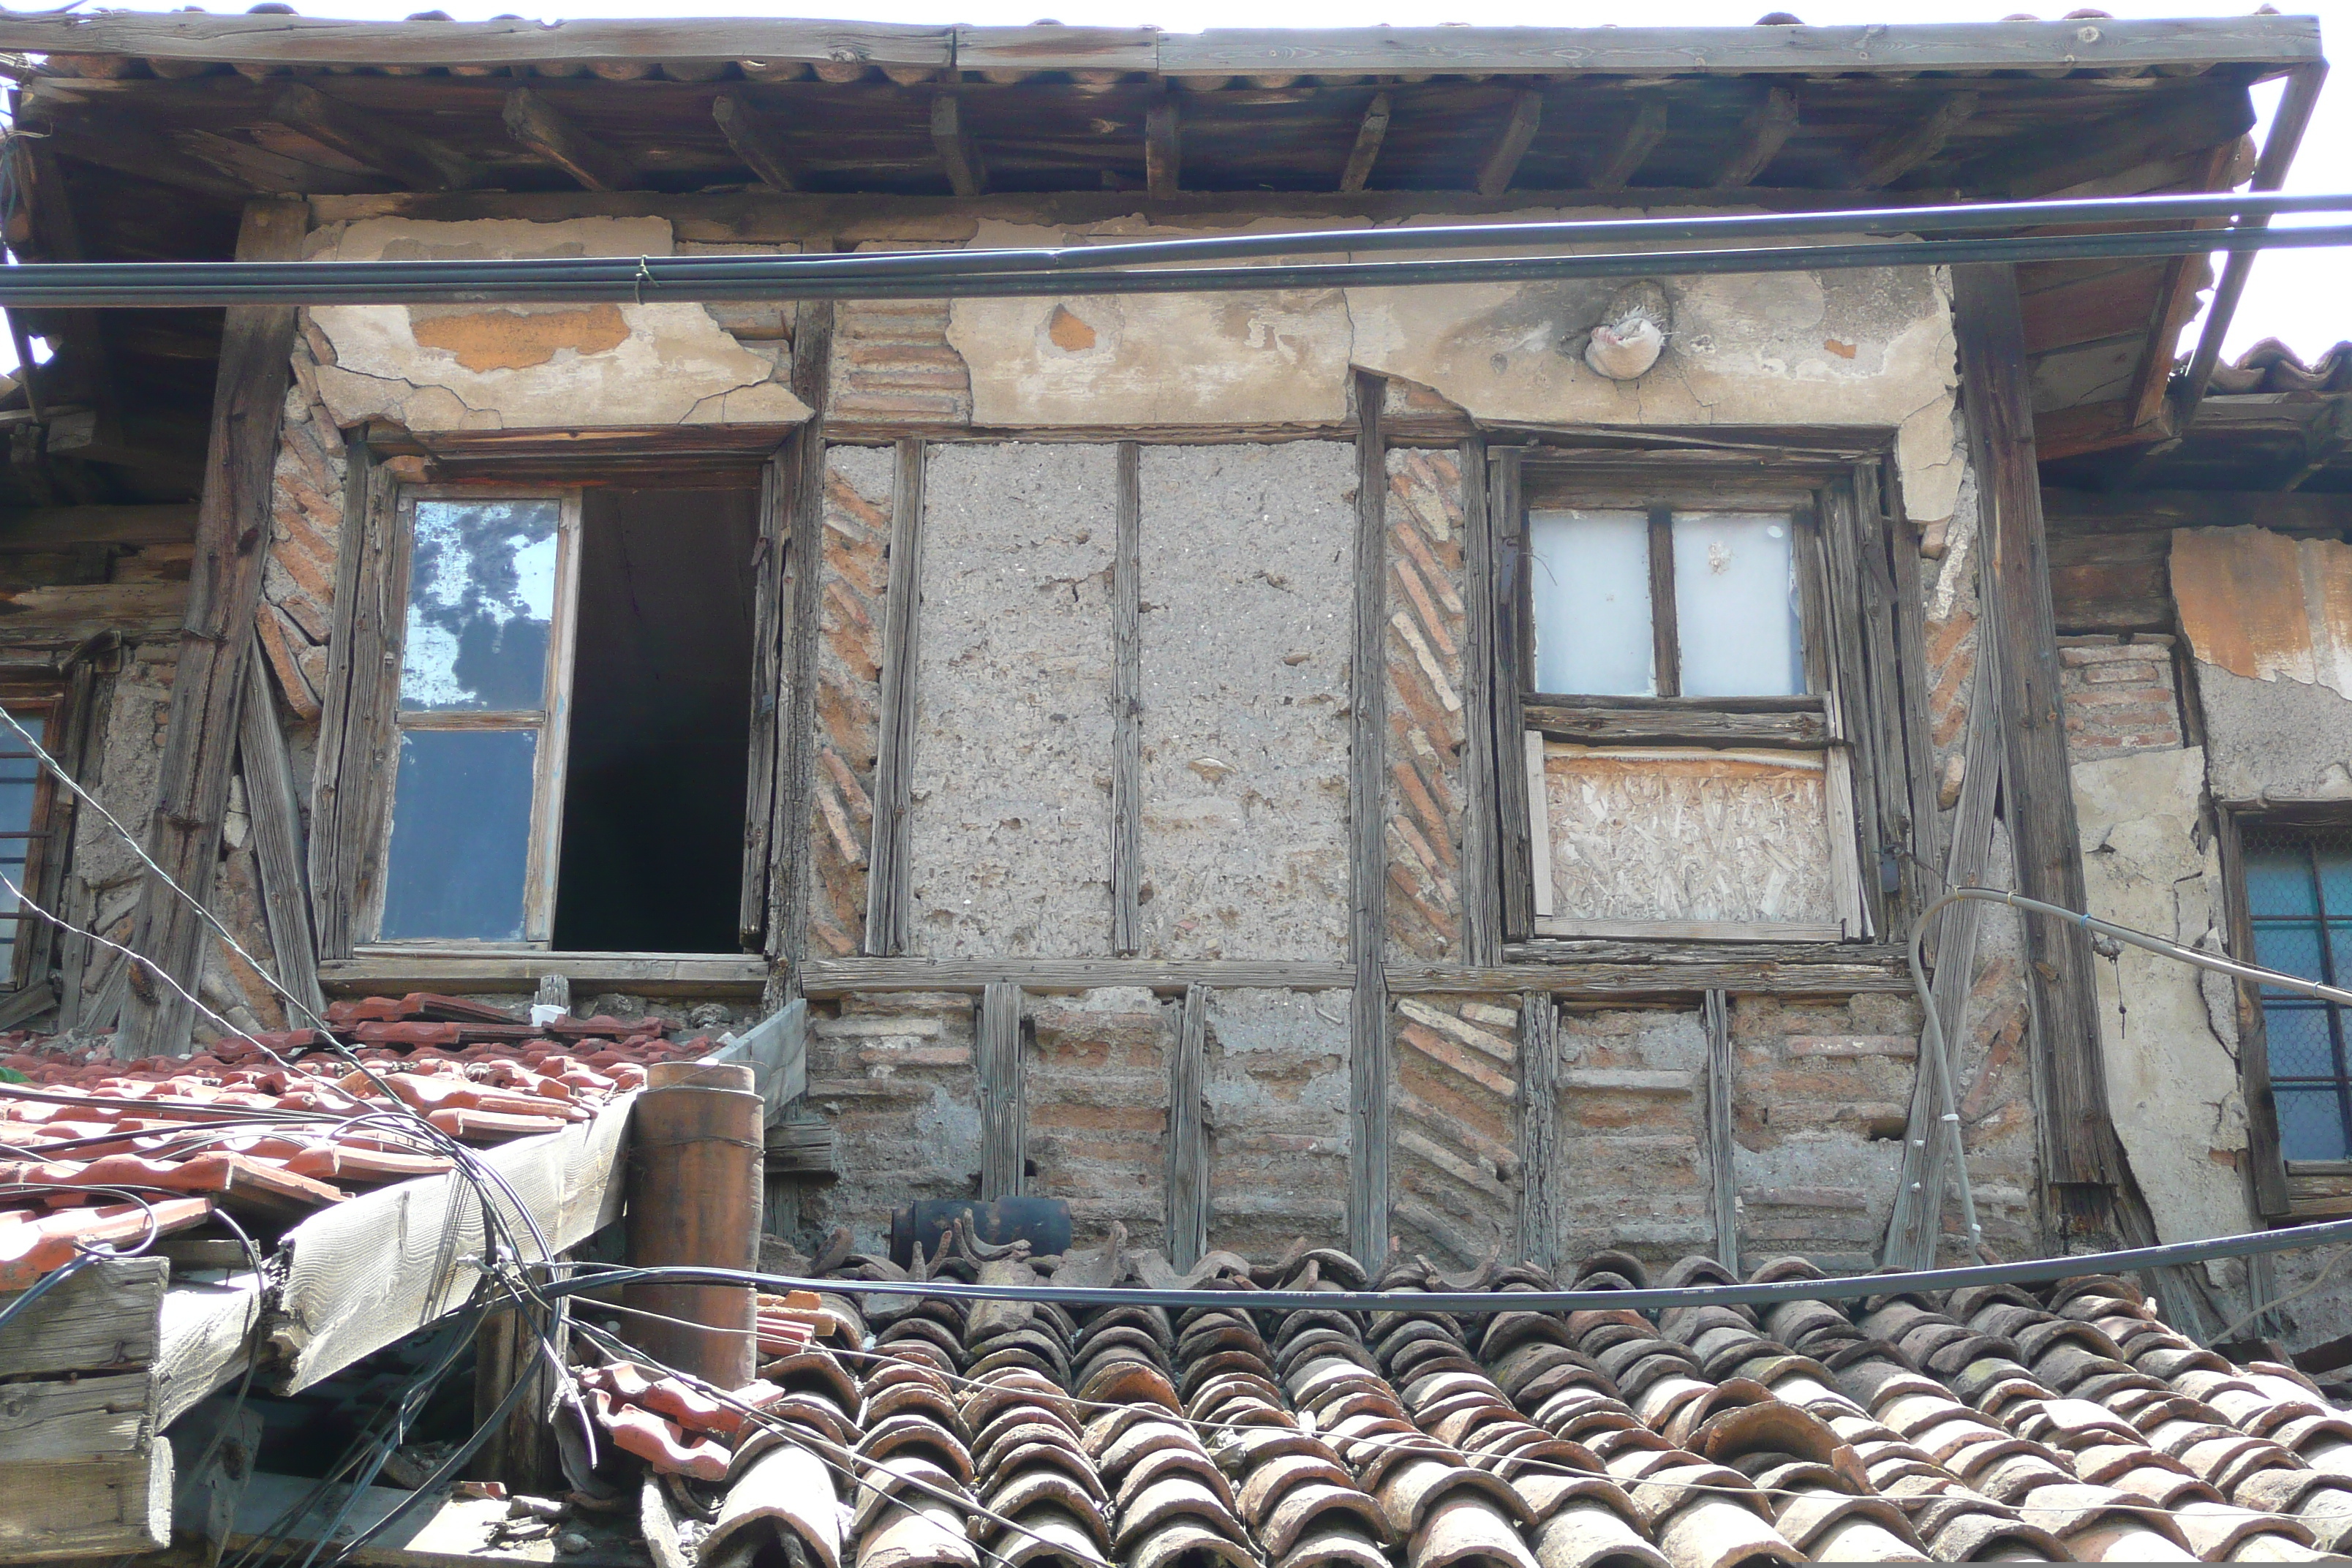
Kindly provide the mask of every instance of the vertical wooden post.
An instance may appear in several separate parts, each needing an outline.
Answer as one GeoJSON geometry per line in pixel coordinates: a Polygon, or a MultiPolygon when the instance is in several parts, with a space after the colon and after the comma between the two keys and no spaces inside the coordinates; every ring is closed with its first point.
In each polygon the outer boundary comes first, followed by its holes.
{"type": "Polygon", "coordinates": [[[1525,940],[1532,934],[1537,892],[1530,837],[1530,805],[1520,692],[1533,684],[1522,596],[1527,571],[1520,449],[1504,447],[1488,452],[1487,520],[1494,563],[1490,581],[1473,587],[1490,595],[1494,626],[1495,668],[1492,718],[1502,939],[1525,940]]]}
{"type": "Polygon", "coordinates": [[[1170,1261],[1179,1271],[1191,1269],[1205,1250],[1208,1221],[1208,1163],[1204,1121],[1205,1010],[1210,988],[1193,984],[1184,992],[1178,1044],[1171,1059],[1169,1108],[1167,1128],[1166,1207],[1167,1250],[1170,1261]]]}
{"type": "Polygon", "coordinates": [[[1386,979],[1386,813],[1387,464],[1381,419],[1386,383],[1381,375],[1359,373],[1355,391],[1360,424],[1354,548],[1354,637],[1350,673],[1349,819],[1349,951],[1355,970],[1350,1015],[1350,1188],[1348,1209],[1348,1246],[1367,1268],[1378,1268],[1387,1254],[1389,1206],[1390,1023],[1386,979]]]}
{"type": "Polygon", "coordinates": [[[1112,952],[1124,957],[1138,952],[1142,945],[1140,907],[1142,785],[1140,725],[1142,696],[1139,561],[1140,488],[1139,443],[1128,441],[1117,445],[1117,501],[1113,588],[1113,743],[1111,778],[1110,884],[1112,899],[1112,952]]]}
{"type": "Polygon", "coordinates": [[[815,744],[815,693],[823,581],[823,506],[826,472],[824,408],[828,391],[835,315],[830,300],[803,301],[797,307],[792,389],[814,412],[791,440],[785,570],[788,612],[782,637],[782,676],[772,835],[767,952],[774,968],[768,1001],[771,1010],[799,994],[798,967],[803,957],[814,870],[809,854],[815,744]]]}
{"type": "MultiPolygon", "coordinates": [[[[2013,266],[1976,264],[1954,268],[1955,321],[1962,374],[1963,405],[1982,510],[1980,577],[1989,619],[2000,628],[1998,687],[2007,763],[2003,815],[2010,829],[2020,893],[2071,910],[2084,909],[2086,894],[2065,738],[2045,535],[2021,310],[2013,266]]],[[[2108,1108],[2089,932],[2076,925],[2032,917],[2022,921],[2028,984],[2048,1099],[2038,1128],[2043,1178],[2057,1184],[2116,1187],[2123,1174],[2122,1152],[2108,1108]]]]}
{"type": "Polygon", "coordinates": [[[302,836],[290,760],[264,659],[247,659],[247,689],[239,723],[238,767],[246,784],[265,916],[280,985],[299,999],[299,1006],[287,1009],[289,1028],[322,1020],[326,1005],[319,983],[316,948],[310,921],[310,903],[303,874],[302,836]]]}
{"type": "Polygon", "coordinates": [[[396,672],[388,656],[396,643],[406,584],[400,568],[405,550],[398,536],[397,484],[389,468],[376,463],[362,432],[346,439],[346,471],[326,684],[314,766],[308,858],[313,932],[321,959],[349,958],[360,933],[354,918],[368,908],[378,876],[376,855],[385,793],[381,786],[385,769],[396,766],[388,706],[396,700],[396,672]]]}
{"type": "MultiPolygon", "coordinates": [[[[194,992],[208,944],[206,925],[181,891],[205,904],[212,894],[264,568],[271,535],[272,479],[298,314],[291,306],[235,306],[226,314],[217,369],[192,579],[147,844],[163,874],[150,873],[138,909],[131,948],[186,989],[194,992]]],[[[184,1050],[194,1016],[191,1004],[137,965],[112,1048],[119,1058],[184,1050]]],[[[247,205],[236,252],[240,260],[296,260],[307,226],[309,205],[300,200],[255,200],[247,205]]]]}
{"type": "Polygon", "coordinates": [[[1740,1272],[1737,1205],[1736,1144],[1733,1135],[1734,1068],[1727,993],[1709,989],[1702,999],[1702,1018],[1708,1047],[1706,1118],[1711,1179],[1717,1260],[1736,1276],[1740,1272]]]}
{"type": "Polygon", "coordinates": [[[520,1310],[510,1307],[490,1312],[484,1319],[475,1342],[477,1368],[473,1399],[476,1426],[487,1423],[518,1381],[531,1384],[474,1458],[468,1469],[474,1479],[502,1481],[511,1489],[536,1493],[548,1489],[557,1478],[551,1434],[545,1420],[547,1366],[538,1340],[520,1310]]]}
{"type": "Polygon", "coordinates": [[[1023,992],[1017,983],[990,982],[983,989],[980,1009],[975,1062],[982,1124],[982,1200],[1021,1195],[1024,1190],[1025,1110],[1024,1101],[1021,1027],[1023,992]]]}
{"type": "MultiPolygon", "coordinates": [[[[633,1110],[627,1191],[626,1257],[634,1267],[691,1266],[756,1269],[761,1227],[764,1105],[748,1065],[672,1062],[654,1065],[633,1110]]],[[[751,1287],[637,1283],[624,1288],[624,1305],[675,1321],[632,1317],[625,1332],[654,1359],[732,1390],[751,1382],[756,1372],[756,1294],[751,1287]]]]}
{"type": "Polygon", "coordinates": [[[1547,1268],[1556,1268],[1559,1193],[1555,1112],[1559,1057],[1559,1016],[1557,1004],[1549,993],[1529,992],[1521,996],[1518,1028],[1519,1057],[1517,1100],[1517,1140],[1520,1173],[1517,1231],[1521,1258],[1547,1268]]]}
{"type": "Polygon", "coordinates": [[[874,957],[903,952],[907,938],[910,886],[907,850],[918,690],[922,529],[926,444],[917,437],[898,441],[892,499],[893,512],[885,597],[878,742],[876,765],[865,951],[874,957]]]}
{"type": "Polygon", "coordinates": [[[1497,754],[1494,709],[1496,666],[1494,584],[1496,565],[1484,438],[1471,438],[1459,447],[1465,521],[1465,641],[1464,668],[1465,702],[1464,818],[1460,871],[1464,963],[1473,966],[1490,966],[1501,962],[1500,856],[1496,788],[1497,754]]]}

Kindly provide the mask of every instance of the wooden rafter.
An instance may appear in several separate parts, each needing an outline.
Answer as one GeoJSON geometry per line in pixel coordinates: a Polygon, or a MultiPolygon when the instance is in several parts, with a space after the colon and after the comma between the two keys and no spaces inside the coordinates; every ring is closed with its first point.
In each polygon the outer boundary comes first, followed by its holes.
{"type": "Polygon", "coordinates": [[[962,117],[960,99],[953,92],[942,91],[934,95],[930,101],[929,128],[933,145],[955,195],[971,198],[986,193],[987,182],[985,167],[974,140],[962,117]]]}
{"type": "Polygon", "coordinates": [[[1515,92],[1509,113],[1495,142],[1483,160],[1474,186],[1481,196],[1491,197],[1501,195],[1510,184],[1540,124],[1543,106],[1541,93],[1529,89],[1515,92]]]}
{"type": "Polygon", "coordinates": [[[1181,184],[1181,123],[1176,99],[1163,94],[1147,110],[1145,124],[1145,156],[1148,192],[1154,197],[1163,199],[1176,195],[1181,184]]]}
{"type": "Polygon", "coordinates": [[[383,117],[333,99],[305,84],[288,85],[272,104],[271,117],[331,150],[415,189],[444,191],[469,188],[481,183],[480,169],[470,159],[432,139],[415,133],[383,117]]]}
{"type": "Polygon", "coordinates": [[[2318,415],[2305,429],[2304,451],[2279,479],[2278,487],[2281,491],[2294,491],[2352,447],[2352,397],[2336,396],[2320,404],[2318,415]]]}
{"type": "Polygon", "coordinates": [[[1863,152],[1854,184],[1863,190],[1885,187],[1926,163],[1941,151],[1954,132],[1975,114],[1979,100],[1974,91],[1958,91],[1946,95],[1924,120],[1914,125],[1889,132],[1872,143],[1863,152]]]}
{"type": "Polygon", "coordinates": [[[1588,182],[1593,189],[1604,191],[1622,190],[1664,137],[1668,124],[1668,110],[1664,99],[1653,96],[1643,100],[1607,155],[1594,169],[1588,182]]]}
{"type": "Polygon", "coordinates": [[[1389,129],[1391,114],[1391,100],[1389,92],[1376,93],[1365,110],[1337,188],[1347,194],[1365,189],[1389,129]]]}
{"type": "Polygon", "coordinates": [[[590,191],[607,192],[633,189],[639,184],[627,160],[581,131],[572,121],[541,96],[527,89],[517,89],[508,94],[503,103],[503,120],[509,134],[519,144],[560,167],[590,191]]]}
{"type": "Polygon", "coordinates": [[[1796,92],[1789,88],[1777,86],[1768,89],[1763,100],[1743,119],[1731,152],[1714,183],[1720,188],[1732,189],[1750,185],[1779,153],[1798,125],[1800,110],[1796,92]]]}
{"type": "Polygon", "coordinates": [[[742,94],[727,90],[713,97],[711,115],[726,141],[749,169],[769,188],[782,193],[797,192],[801,187],[793,161],[783,150],[781,132],[770,117],[751,105],[742,94]]]}

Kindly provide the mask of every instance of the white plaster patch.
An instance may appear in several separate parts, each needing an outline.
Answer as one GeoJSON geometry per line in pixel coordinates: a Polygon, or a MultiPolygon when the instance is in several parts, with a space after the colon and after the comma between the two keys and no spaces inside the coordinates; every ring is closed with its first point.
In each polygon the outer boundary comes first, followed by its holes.
{"type": "MultiPolygon", "coordinates": [[[[334,352],[316,371],[320,395],[341,426],[385,417],[415,431],[573,427],[725,422],[797,423],[808,417],[809,408],[776,380],[778,356],[745,348],[701,304],[341,306],[315,308],[309,317],[334,352]]],[[[309,243],[310,260],[536,258],[668,256],[675,248],[667,219],[574,218],[548,224],[501,218],[448,223],[377,217],[321,230],[309,243]]]]}

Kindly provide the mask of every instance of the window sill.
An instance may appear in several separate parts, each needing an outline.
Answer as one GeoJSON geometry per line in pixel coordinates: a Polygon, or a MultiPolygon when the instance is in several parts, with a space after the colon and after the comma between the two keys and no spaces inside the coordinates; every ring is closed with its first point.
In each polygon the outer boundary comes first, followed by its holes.
{"type": "Polygon", "coordinates": [[[574,987],[641,995],[718,996],[758,995],[769,977],[768,961],[755,954],[562,952],[493,947],[411,948],[387,944],[368,944],[349,959],[321,961],[319,969],[321,988],[330,994],[367,995],[421,990],[449,994],[530,993],[542,975],[563,974],[574,987]]]}
{"type": "Polygon", "coordinates": [[[1597,745],[1676,743],[1698,745],[1819,749],[1832,742],[1823,700],[1819,695],[1781,698],[1714,699],[1585,697],[1530,694],[1521,697],[1523,724],[1551,738],[1597,745]]]}

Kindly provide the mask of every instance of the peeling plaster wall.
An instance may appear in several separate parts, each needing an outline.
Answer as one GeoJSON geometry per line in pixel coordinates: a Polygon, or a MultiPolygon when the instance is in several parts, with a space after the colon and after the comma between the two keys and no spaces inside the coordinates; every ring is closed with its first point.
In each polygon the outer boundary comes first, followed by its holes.
{"type": "Polygon", "coordinates": [[[1142,452],[1140,530],[1143,953],[1153,957],[1337,960],[1346,954],[1349,662],[1351,655],[1355,453],[1351,445],[1307,443],[1149,447],[1142,452]]]}
{"type": "MultiPolygon", "coordinates": [[[[704,305],[605,303],[320,307],[305,311],[320,393],[339,426],[381,416],[417,432],[713,423],[797,423],[810,411],[789,389],[789,352],[764,316],[725,306],[749,340],[733,337],[704,305]]],[[[670,256],[676,248],[667,218],[582,218],[546,223],[508,218],[440,222],[383,217],[327,226],[310,235],[305,257],[323,260],[464,259],[670,256]]]]}
{"type": "Polygon", "coordinates": [[[2233,804],[2352,800],[2352,546],[2332,540],[2296,540],[2254,527],[2175,531],[2170,576],[2184,631],[2195,658],[2200,699],[2205,721],[2209,784],[2216,799],[2233,804]]]}
{"type": "MultiPolygon", "coordinates": [[[[2233,986],[2222,979],[2126,945],[2116,960],[2095,964],[2111,1112],[2162,1242],[2240,1233],[2251,1225],[2237,1163],[2247,1146],[2245,1110],[2239,1088],[2233,986]]],[[[2076,763],[2072,771],[2090,911],[2105,919],[2216,952],[2222,948],[2222,886],[2218,849],[2200,826],[2205,755],[2194,747],[2076,763]]]]}
{"type": "Polygon", "coordinates": [[[1296,1236],[1326,1241],[1344,1235],[1349,1177],[1349,993],[1236,989],[1213,992],[1208,1001],[1204,1091],[1209,1152],[1209,1249],[1230,1249],[1250,1258],[1276,1258],[1296,1236]]]}
{"type": "Polygon", "coordinates": [[[927,460],[923,593],[909,835],[912,899],[908,952],[937,957],[1104,955],[1108,952],[1111,652],[1109,594],[1116,522],[1114,449],[1108,446],[1000,445],[941,446],[927,460]]]}

